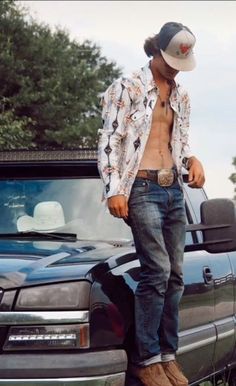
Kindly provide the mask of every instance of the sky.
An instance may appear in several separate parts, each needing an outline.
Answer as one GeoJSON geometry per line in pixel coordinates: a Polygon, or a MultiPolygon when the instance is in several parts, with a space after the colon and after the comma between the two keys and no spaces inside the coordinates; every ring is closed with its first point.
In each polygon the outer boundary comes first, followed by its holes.
{"type": "Polygon", "coordinates": [[[200,160],[204,167],[206,178],[205,189],[209,198],[232,198],[234,194],[234,186],[228,177],[236,170],[232,163],[233,159],[236,155],[236,78],[235,74],[236,66],[236,1],[59,1],[53,0],[37,1],[18,1],[29,9],[31,15],[38,21],[48,24],[53,30],[58,26],[66,30],[72,38],[81,43],[86,39],[91,40],[101,48],[101,53],[110,61],[114,61],[122,70],[124,74],[128,74],[146,64],[149,59],[143,51],[143,44],[146,38],[159,32],[162,25],[169,21],[177,21],[189,27],[196,37],[196,43],[194,49],[197,65],[194,71],[179,73],[176,79],[186,88],[191,98],[190,137],[190,142],[193,152],[200,160]]]}

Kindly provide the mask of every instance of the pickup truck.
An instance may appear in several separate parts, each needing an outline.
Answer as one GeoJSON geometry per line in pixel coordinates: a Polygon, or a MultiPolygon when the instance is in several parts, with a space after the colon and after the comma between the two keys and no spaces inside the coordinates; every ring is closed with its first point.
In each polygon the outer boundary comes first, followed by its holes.
{"type": "MultiPolygon", "coordinates": [[[[129,356],[134,336],[133,319],[134,293],[139,279],[140,265],[137,259],[130,229],[123,220],[112,217],[102,202],[102,184],[97,171],[96,152],[92,151],[12,151],[0,152],[0,382],[0,386],[42,386],[46,385],[71,386],[142,386],[129,372],[129,356]]],[[[187,226],[184,266],[185,291],[180,304],[180,319],[178,360],[192,385],[198,385],[206,379],[215,385],[221,382],[230,386],[236,385],[236,279],[236,234],[235,209],[232,201],[228,199],[207,199],[204,189],[191,189],[185,182],[184,187],[186,204],[187,226]]]]}

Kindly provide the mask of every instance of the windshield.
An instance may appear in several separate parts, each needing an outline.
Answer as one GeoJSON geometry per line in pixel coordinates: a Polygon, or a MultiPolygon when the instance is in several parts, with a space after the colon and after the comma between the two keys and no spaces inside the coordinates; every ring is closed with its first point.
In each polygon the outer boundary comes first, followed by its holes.
{"type": "Polygon", "coordinates": [[[0,207],[1,211],[0,224],[0,234],[32,231],[47,232],[55,232],[76,233],[79,239],[100,240],[119,240],[121,241],[132,240],[131,230],[122,219],[118,219],[111,216],[105,206],[101,201],[102,197],[102,183],[100,179],[96,178],[81,178],[81,179],[13,180],[8,180],[0,181],[0,207]]]}

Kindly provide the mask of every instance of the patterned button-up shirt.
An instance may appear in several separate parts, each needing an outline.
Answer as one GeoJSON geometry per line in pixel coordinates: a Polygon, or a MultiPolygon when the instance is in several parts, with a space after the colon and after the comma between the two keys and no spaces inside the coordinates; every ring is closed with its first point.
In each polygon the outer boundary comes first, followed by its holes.
{"type": "MultiPolygon", "coordinates": [[[[131,189],[141,161],[150,131],[152,122],[152,114],[160,91],[154,81],[153,76],[148,63],[144,68],[128,77],[122,77],[112,83],[105,92],[102,99],[102,110],[103,128],[99,129],[98,154],[98,169],[101,177],[104,183],[104,199],[116,195],[124,195],[129,197],[131,189]]],[[[182,179],[181,168],[185,161],[193,155],[190,151],[188,138],[190,107],[189,97],[179,84],[175,84],[171,91],[170,100],[170,105],[174,112],[173,125],[171,137],[171,144],[172,157],[178,171],[181,183],[182,179]]]]}

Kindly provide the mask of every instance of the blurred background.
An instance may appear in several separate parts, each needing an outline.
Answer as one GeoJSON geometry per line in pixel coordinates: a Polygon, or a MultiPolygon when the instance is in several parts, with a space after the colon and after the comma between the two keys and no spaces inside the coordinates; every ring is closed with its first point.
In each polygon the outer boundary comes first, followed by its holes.
{"type": "Polygon", "coordinates": [[[209,198],[222,197],[234,198],[235,194],[236,178],[236,150],[235,117],[236,103],[234,94],[236,87],[236,31],[235,27],[236,5],[234,1],[108,1],[24,1],[2,0],[0,4],[0,140],[0,150],[15,149],[49,149],[96,148],[97,138],[97,130],[101,127],[100,108],[100,97],[111,82],[120,75],[129,73],[146,64],[148,60],[143,50],[143,44],[146,38],[159,32],[162,25],[168,21],[176,21],[188,26],[197,38],[195,49],[197,65],[195,71],[179,74],[177,80],[188,90],[191,100],[191,121],[190,142],[194,153],[203,163],[206,174],[206,188],[209,198]]]}

